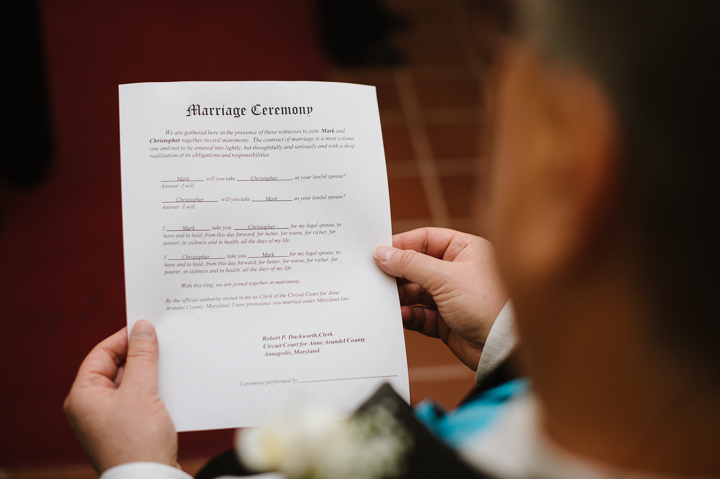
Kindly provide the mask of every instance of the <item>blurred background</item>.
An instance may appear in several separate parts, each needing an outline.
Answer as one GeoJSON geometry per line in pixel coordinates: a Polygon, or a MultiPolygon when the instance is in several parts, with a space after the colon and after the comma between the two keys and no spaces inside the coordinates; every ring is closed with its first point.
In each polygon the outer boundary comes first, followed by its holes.
{"type": "MultiPolygon", "coordinates": [[[[0,153],[0,249],[3,253],[0,300],[0,477],[48,478],[95,477],[61,410],[81,360],[94,345],[125,325],[117,85],[130,82],[167,81],[315,80],[369,84],[377,87],[386,154],[394,234],[421,226],[441,226],[482,234],[472,217],[482,220],[484,179],[488,171],[487,152],[498,44],[507,15],[503,0],[171,0],[109,2],[88,0],[5,1],[1,7],[6,26],[3,33],[2,149],[0,153]]],[[[441,342],[406,332],[412,403],[431,397],[448,407],[454,407],[474,385],[474,374],[458,361],[441,342]]],[[[180,434],[180,463],[193,474],[207,458],[232,447],[233,433],[229,430],[180,434]]]]}

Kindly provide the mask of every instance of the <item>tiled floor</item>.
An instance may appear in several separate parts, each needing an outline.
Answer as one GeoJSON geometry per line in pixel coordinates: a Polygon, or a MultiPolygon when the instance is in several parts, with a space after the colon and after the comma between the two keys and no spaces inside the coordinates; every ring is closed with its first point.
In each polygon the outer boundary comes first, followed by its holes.
{"type": "Polygon", "coordinates": [[[376,85],[383,127],[391,200],[394,232],[405,231],[416,227],[432,225],[467,230],[472,228],[471,216],[478,180],[482,177],[483,163],[481,156],[486,116],[488,69],[466,9],[461,0],[394,0],[388,3],[411,20],[412,28],[397,36],[397,44],[408,59],[407,66],[399,68],[338,69],[333,72],[333,80],[376,85]]]}
{"type": "MultiPolygon", "coordinates": [[[[470,20],[464,0],[389,0],[387,4],[410,20],[411,28],[397,36],[397,45],[409,61],[401,68],[335,69],[332,80],[375,85],[377,89],[386,153],[394,233],[424,226],[440,226],[475,232],[473,214],[478,214],[479,202],[475,201],[485,168],[484,127],[487,123],[489,68],[481,39],[489,37],[487,31],[476,30],[483,18],[470,20]]],[[[427,338],[412,332],[406,332],[412,403],[431,396],[448,407],[454,407],[474,384],[474,373],[459,362],[439,340],[427,338]]],[[[0,478],[55,479],[97,477],[87,465],[0,471],[0,478]]],[[[205,459],[181,460],[184,469],[191,473],[198,470],[205,459]]]]}
{"type": "MultiPolygon", "coordinates": [[[[385,144],[394,234],[423,226],[447,227],[475,233],[473,215],[479,214],[478,189],[484,165],[482,156],[484,135],[483,126],[487,124],[487,87],[491,70],[484,60],[476,29],[478,24],[470,20],[466,6],[461,0],[392,0],[387,3],[410,19],[412,28],[397,36],[397,44],[407,59],[407,65],[401,68],[336,69],[333,74],[333,80],[376,85],[385,144]]],[[[411,393],[413,403],[430,396],[449,407],[455,406],[474,383],[474,374],[458,361],[439,340],[430,339],[413,332],[406,332],[411,393]]]]}

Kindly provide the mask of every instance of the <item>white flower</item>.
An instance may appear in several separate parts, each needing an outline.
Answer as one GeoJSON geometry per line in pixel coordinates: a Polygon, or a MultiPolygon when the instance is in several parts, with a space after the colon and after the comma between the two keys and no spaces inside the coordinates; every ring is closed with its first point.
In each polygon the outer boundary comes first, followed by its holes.
{"type": "Polygon", "coordinates": [[[303,478],[332,479],[339,477],[350,479],[374,479],[384,476],[396,475],[401,469],[400,458],[410,444],[408,436],[385,405],[379,405],[351,420],[344,420],[341,414],[333,410],[317,406],[298,407],[275,416],[265,426],[240,430],[238,436],[238,454],[245,465],[259,471],[280,471],[295,479],[303,478]]]}

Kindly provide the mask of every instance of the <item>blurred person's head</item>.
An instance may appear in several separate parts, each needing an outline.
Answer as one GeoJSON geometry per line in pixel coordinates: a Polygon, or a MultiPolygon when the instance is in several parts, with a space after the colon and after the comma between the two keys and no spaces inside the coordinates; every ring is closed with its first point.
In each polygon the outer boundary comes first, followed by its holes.
{"type": "MultiPolygon", "coordinates": [[[[687,409],[680,392],[683,388],[701,394],[720,390],[720,273],[720,229],[716,215],[720,207],[720,133],[717,120],[720,109],[720,70],[714,63],[720,49],[720,2],[713,0],[603,0],[523,0],[518,3],[518,27],[508,44],[498,103],[491,204],[490,233],[516,305],[526,364],[550,417],[565,415],[552,433],[562,442],[616,464],[634,463],[632,448],[642,448],[653,422],[687,409]],[[626,457],[604,444],[614,439],[629,451],[626,457]],[[592,437],[562,429],[583,426],[592,437]],[[590,404],[598,410],[596,417],[587,417],[590,404]],[[664,406],[653,399],[664,395],[664,406]]],[[[663,460],[648,468],[673,472],[675,457],[669,452],[663,460]]],[[[720,412],[704,419],[706,428],[720,427],[720,412]]]]}

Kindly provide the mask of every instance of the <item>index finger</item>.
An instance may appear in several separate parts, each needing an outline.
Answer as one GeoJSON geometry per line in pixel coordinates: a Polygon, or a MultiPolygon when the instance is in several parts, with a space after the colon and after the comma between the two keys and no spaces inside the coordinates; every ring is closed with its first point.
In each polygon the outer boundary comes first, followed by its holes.
{"type": "Polygon", "coordinates": [[[82,363],[77,374],[74,386],[115,386],[113,381],[117,374],[119,368],[125,361],[128,348],[128,341],[127,328],[123,328],[94,347],[82,363]]]}
{"type": "Polygon", "coordinates": [[[429,227],[427,228],[421,228],[394,235],[392,239],[393,247],[404,250],[412,250],[439,259],[444,259],[449,247],[458,236],[468,236],[465,234],[450,229],[429,227]]]}

